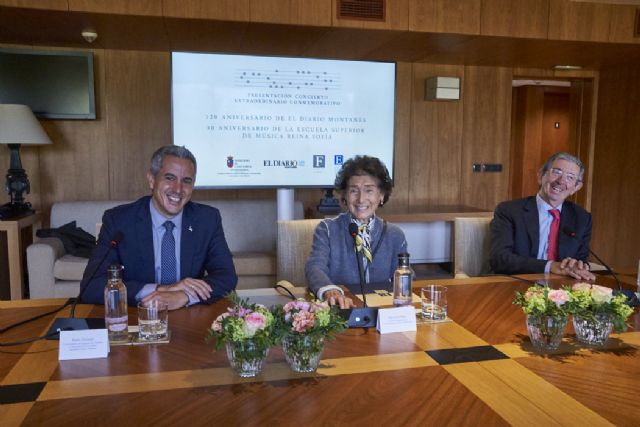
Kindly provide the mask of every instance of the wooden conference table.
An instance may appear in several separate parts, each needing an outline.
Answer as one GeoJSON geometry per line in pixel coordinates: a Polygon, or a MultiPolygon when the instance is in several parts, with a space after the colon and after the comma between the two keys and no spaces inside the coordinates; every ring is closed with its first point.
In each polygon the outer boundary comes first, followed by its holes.
{"type": "MultiPolygon", "coordinates": [[[[57,362],[57,341],[42,341],[18,347],[0,348],[0,425],[279,425],[571,425],[582,426],[613,425],[638,425],[640,418],[638,395],[640,388],[640,317],[636,311],[631,321],[635,329],[623,334],[613,334],[604,349],[589,350],[572,342],[572,327],[558,352],[552,355],[537,354],[531,349],[521,308],[511,304],[515,290],[525,290],[529,284],[506,277],[433,280],[427,282],[448,285],[450,323],[418,324],[417,332],[380,335],[373,330],[350,329],[326,346],[318,373],[309,375],[290,372],[280,349],[272,349],[263,373],[257,379],[239,379],[228,367],[225,351],[215,352],[202,339],[214,317],[225,309],[223,303],[170,312],[171,343],[167,344],[113,347],[107,359],[57,362]]],[[[0,327],[45,311],[61,300],[0,302],[0,327]]],[[[2,342],[40,334],[47,329],[50,319],[44,319],[1,335],[2,342]]],[[[102,316],[102,307],[78,306],[77,316],[102,316]]],[[[135,311],[131,311],[131,322],[135,323],[135,311]]],[[[524,276],[533,279],[543,276],[524,276]]]]}

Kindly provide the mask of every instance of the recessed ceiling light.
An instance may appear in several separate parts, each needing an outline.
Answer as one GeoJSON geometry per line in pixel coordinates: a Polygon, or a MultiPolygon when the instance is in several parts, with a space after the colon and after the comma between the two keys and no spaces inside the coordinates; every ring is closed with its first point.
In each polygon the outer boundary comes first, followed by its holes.
{"type": "Polygon", "coordinates": [[[584,67],[577,65],[555,65],[552,67],[556,70],[580,70],[584,67]]]}

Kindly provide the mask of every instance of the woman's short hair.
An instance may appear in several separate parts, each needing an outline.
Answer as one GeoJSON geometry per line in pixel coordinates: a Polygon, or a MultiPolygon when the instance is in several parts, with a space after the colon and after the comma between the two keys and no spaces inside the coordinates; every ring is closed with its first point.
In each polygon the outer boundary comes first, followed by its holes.
{"type": "Polygon", "coordinates": [[[334,187],[339,191],[344,193],[347,187],[350,178],[354,176],[359,176],[368,175],[377,179],[379,188],[384,195],[383,203],[387,202],[391,194],[393,186],[392,180],[386,167],[382,161],[375,157],[365,156],[358,155],[346,161],[336,176],[334,187]]]}
{"type": "Polygon", "coordinates": [[[151,162],[150,171],[153,176],[157,176],[162,167],[165,156],[172,156],[183,159],[187,159],[193,164],[194,170],[194,175],[197,171],[197,163],[194,155],[184,146],[170,145],[162,146],[154,152],[151,158],[151,162]]]}

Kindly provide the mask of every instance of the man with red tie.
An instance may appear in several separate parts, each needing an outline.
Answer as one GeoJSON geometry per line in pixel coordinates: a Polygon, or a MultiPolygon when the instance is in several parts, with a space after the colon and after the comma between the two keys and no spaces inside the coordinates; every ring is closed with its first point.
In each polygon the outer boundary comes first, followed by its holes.
{"type": "Polygon", "coordinates": [[[493,272],[503,274],[550,273],[570,276],[578,279],[593,280],[594,276],[589,270],[588,258],[592,224],[590,213],[566,199],[580,189],[583,185],[584,165],[576,156],[561,152],[550,157],[538,172],[539,191],[536,196],[501,203],[496,207],[491,226],[491,243],[490,264],[493,272]]]}

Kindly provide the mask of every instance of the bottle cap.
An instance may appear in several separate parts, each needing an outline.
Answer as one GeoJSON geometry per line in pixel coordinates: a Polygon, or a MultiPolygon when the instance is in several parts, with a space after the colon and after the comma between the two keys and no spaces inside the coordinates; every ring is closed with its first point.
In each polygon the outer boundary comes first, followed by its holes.
{"type": "Polygon", "coordinates": [[[120,264],[113,264],[108,267],[108,278],[111,279],[120,279],[121,275],[122,267],[120,264]]]}

